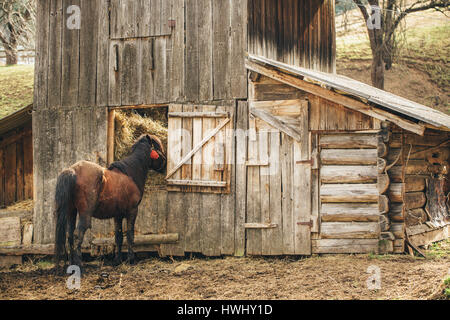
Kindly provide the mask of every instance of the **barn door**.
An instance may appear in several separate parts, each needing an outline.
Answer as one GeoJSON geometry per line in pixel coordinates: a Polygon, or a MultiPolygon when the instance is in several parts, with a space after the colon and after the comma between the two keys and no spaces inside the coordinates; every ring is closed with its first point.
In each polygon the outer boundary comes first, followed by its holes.
{"type": "MultiPolygon", "coordinates": [[[[182,25],[184,13],[178,8],[173,10],[173,1],[149,0],[142,1],[132,0],[111,0],[109,7],[109,24],[110,28],[109,41],[109,106],[126,106],[146,104],[157,104],[175,100],[171,98],[172,86],[177,82],[171,81],[170,74],[172,67],[171,63],[174,58],[174,40],[179,38],[174,37],[176,20],[182,25]]],[[[181,32],[182,28],[178,27],[177,32],[181,32]]],[[[177,55],[180,51],[178,45],[177,55]]]]}
{"type": "Polygon", "coordinates": [[[301,100],[291,100],[289,101],[251,102],[250,107],[247,168],[247,214],[245,227],[247,231],[247,253],[251,255],[273,255],[288,254],[311,255],[311,173],[310,140],[308,128],[308,102],[301,100]]]}
{"type": "Polygon", "coordinates": [[[185,105],[173,104],[169,106],[168,137],[168,148],[167,183],[169,191],[197,192],[210,193],[229,193],[231,188],[231,172],[233,156],[233,133],[232,108],[217,106],[185,105]]]}

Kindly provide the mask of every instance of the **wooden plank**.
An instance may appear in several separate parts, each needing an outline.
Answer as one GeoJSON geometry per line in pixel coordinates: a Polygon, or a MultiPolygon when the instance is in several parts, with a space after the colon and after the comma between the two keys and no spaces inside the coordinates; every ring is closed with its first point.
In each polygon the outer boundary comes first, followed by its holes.
{"type": "Polygon", "coordinates": [[[281,137],[279,132],[270,132],[270,155],[269,157],[270,187],[269,197],[270,205],[269,211],[270,215],[270,222],[279,226],[277,229],[267,230],[268,237],[271,241],[269,255],[281,255],[283,252],[283,241],[282,218],[282,179],[281,175],[280,152],[281,152],[280,145],[280,141],[281,137]]]}
{"type": "Polygon", "coordinates": [[[302,137],[300,142],[294,141],[294,175],[293,179],[294,197],[293,203],[295,228],[295,235],[294,239],[295,243],[295,253],[303,255],[311,255],[311,230],[312,226],[308,226],[300,223],[311,222],[311,163],[298,163],[312,159],[311,158],[310,151],[309,131],[308,104],[303,104],[300,108],[301,113],[299,117],[300,121],[299,131],[302,137]]]}
{"type": "Polygon", "coordinates": [[[98,16],[97,39],[98,37],[97,46],[97,77],[96,105],[104,107],[108,105],[108,91],[109,87],[107,84],[109,81],[109,72],[110,68],[109,63],[109,7],[109,0],[99,0],[98,3],[98,16]]]}
{"type": "Polygon", "coordinates": [[[318,254],[322,253],[339,254],[346,254],[369,253],[378,253],[378,239],[321,239],[317,240],[312,240],[312,252],[318,254]]]}
{"type": "Polygon", "coordinates": [[[321,235],[322,239],[378,239],[380,234],[380,227],[378,222],[323,222],[321,225],[321,235]]]}
{"type": "Polygon", "coordinates": [[[378,194],[377,184],[326,184],[321,186],[320,192],[321,194],[321,201],[327,203],[333,202],[337,203],[348,202],[372,202],[374,203],[378,201],[379,193],[378,194]]]}
{"type": "Polygon", "coordinates": [[[173,63],[170,64],[170,69],[168,73],[169,74],[171,94],[171,101],[179,101],[184,98],[185,60],[184,58],[185,54],[184,47],[185,39],[184,41],[185,33],[184,25],[185,23],[185,0],[173,0],[172,13],[172,18],[175,20],[176,24],[171,36],[172,58],[173,63]]]}
{"type": "MultiPolygon", "coordinates": [[[[178,118],[169,118],[168,125],[168,153],[167,172],[173,172],[173,179],[179,180],[181,177],[181,172],[175,172],[180,168],[182,164],[176,168],[182,157],[182,143],[181,145],[182,137],[182,119],[178,118]]],[[[169,112],[182,112],[182,105],[176,105],[174,104],[169,106],[169,112]]],[[[167,180],[170,176],[168,174],[166,178],[167,180]]]]}
{"type": "Polygon", "coordinates": [[[281,155],[280,160],[283,191],[282,196],[282,210],[283,232],[283,254],[295,254],[294,243],[294,230],[296,222],[293,215],[293,162],[292,164],[293,156],[293,139],[282,133],[281,155]]]}
{"type": "Polygon", "coordinates": [[[214,96],[213,89],[213,35],[212,2],[208,0],[197,0],[198,36],[198,72],[198,78],[199,92],[198,97],[200,101],[212,101],[214,96]]]}
{"type": "Polygon", "coordinates": [[[220,195],[212,194],[202,194],[202,203],[201,222],[202,220],[201,229],[201,251],[204,255],[209,256],[219,256],[221,251],[221,240],[220,221],[221,223],[220,215],[221,211],[220,208],[221,206],[220,195]]]}
{"type": "Polygon", "coordinates": [[[321,135],[320,144],[321,147],[327,149],[357,149],[355,148],[364,149],[376,149],[378,145],[378,140],[375,134],[325,134],[321,135]]]}
{"type": "Polygon", "coordinates": [[[140,43],[139,39],[132,41],[127,41],[123,43],[120,66],[121,68],[120,72],[121,96],[121,105],[134,105],[142,103],[140,99],[141,90],[140,79],[141,65],[140,48],[139,50],[140,43]]]}
{"type": "MultiPolygon", "coordinates": [[[[203,118],[198,117],[200,118],[194,118],[193,121],[193,131],[192,136],[193,140],[192,145],[198,145],[201,143],[203,136],[203,118]]],[[[192,160],[193,168],[192,175],[192,179],[195,180],[201,180],[202,168],[202,152],[198,152],[193,155],[192,160]]],[[[194,110],[200,110],[201,107],[195,106],[194,110]]]]}
{"type": "MultiPolygon", "coordinates": [[[[233,113],[233,120],[224,129],[225,131],[224,140],[225,161],[223,174],[223,178],[227,183],[227,193],[221,195],[221,255],[233,255],[235,251],[235,231],[236,209],[236,196],[235,192],[236,188],[236,142],[234,138],[235,136],[235,118],[233,113]]],[[[235,110],[238,104],[237,102],[232,106],[228,108],[235,110]]]]}
{"type": "Polygon", "coordinates": [[[247,229],[268,229],[277,228],[278,226],[277,224],[269,223],[245,223],[244,226],[247,229]]]}
{"type": "Polygon", "coordinates": [[[4,218],[0,219],[0,246],[16,246],[21,244],[21,227],[20,218],[16,217],[12,217],[10,218],[4,218]]]}
{"type": "Polygon", "coordinates": [[[223,188],[227,186],[227,182],[225,181],[218,181],[198,180],[181,180],[169,179],[168,178],[167,183],[172,185],[187,186],[211,187],[219,187],[223,188]]]}
{"type": "MultiPolygon", "coordinates": [[[[201,180],[213,180],[217,179],[216,174],[214,170],[214,165],[215,145],[216,141],[215,137],[218,133],[230,120],[229,118],[221,121],[220,125],[216,125],[216,119],[212,118],[204,118],[203,121],[203,139],[201,143],[193,148],[194,153],[202,147],[202,175],[201,180]]],[[[212,112],[216,111],[216,106],[204,106],[202,111],[207,111],[212,112]]],[[[207,188],[202,188],[206,191],[210,191],[213,189],[207,188]]]]}
{"type": "Polygon", "coordinates": [[[230,68],[231,96],[235,99],[243,99],[247,98],[247,73],[245,67],[245,57],[244,53],[247,49],[247,21],[248,17],[247,6],[247,0],[236,0],[230,2],[231,25],[230,26],[231,31],[230,40],[230,56],[229,54],[230,68]]]}
{"type": "Polygon", "coordinates": [[[320,174],[320,179],[322,183],[376,183],[378,176],[377,166],[342,166],[326,165],[321,167],[320,174]]]}
{"type": "MultiPolygon", "coordinates": [[[[270,171],[268,166],[263,166],[259,168],[260,174],[261,210],[261,223],[268,223],[271,221],[270,212],[270,198],[266,195],[270,195],[270,176],[269,178],[270,171]]],[[[258,145],[259,161],[264,162],[269,162],[269,135],[267,131],[263,131],[259,130],[258,145]]],[[[262,241],[261,246],[261,254],[266,255],[270,254],[271,240],[268,233],[264,231],[265,232],[261,232],[261,237],[262,241]]]]}
{"type": "MultiPolygon", "coordinates": [[[[260,177],[260,167],[248,167],[247,170],[248,175],[247,184],[247,216],[246,223],[261,223],[261,200],[260,177]]],[[[247,230],[247,254],[252,255],[261,255],[262,251],[262,234],[261,230],[247,230]]],[[[248,161],[250,162],[257,161],[259,157],[258,146],[259,148],[258,139],[258,133],[253,138],[249,133],[248,152],[248,161]]],[[[255,122],[250,117],[249,122],[249,131],[256,133],[255,122]]]]}
{"type": "Polygon", "coordinates": [[[48,104],[48,83],[49,49],[49,45],[48,45],[50,33],[50,9],[51,1],[38,1],[36,4],[36,25],[39,26],[36,31],[36,59],[35,63],[34,90],[34,108],[37,110],[41,108],[46,108],[48,104]]]}
{"type": "Polygon", "coordinates": [[[49,58],[48,67],[48,107],[56,107],[61,105],[61,100],[62,58],[62,29],[66,27],[63,22],[63,0],[50,0],[50,11],[49,15],[50,23],[50,30],[53,30],[49,34],[49,41],[51,44],[48,48],[48,60],[49,58]]]}
{"type": "Polygon", "coordinates": [[[377,204],[361,203],[323,203],[321,206],[321,217],[322,221],[327,222],[379,222],[379,210],[377,204]]]}
{"type": "Polygon", "coordinates": [[[259,118],[268,123],[275,128],[276,128],[298,141],[301,141],[302,137],[295,127],[285,123],[281,120],[279,118],[275,117],[268,112],[260,109],[256,109],[254,108],[250,110],[251,114],[259,118]]]}
{"type": "Polygon", "coordinates": [[[5,154],[5,189],[6,193],[5,200],[6,205],[13,204],[16,200],[16,166],[17,162],[16,157],[16,144],[15,143],[8,145],[5,149],[6,153],[5,154]]]}
{"type": "Polygon", "coordinates": [[[154,46],[155,38],[150,38],[148,39],[141,39],[140,44],[141,70],[140,74],[141,78],[141,95],[140,99],[144,104],[148,104],[155,103],[155,94],[154,90],[155,84],[155,75],[154,46]]]}
{"type": "MultiPolygon", "coordinates": [[[[179,241],[175,244],[161,244],[161,255],[166,256],[184,256],[185,241],[186,241],[185,237],[186,215],[186,209],[184,206],[184,197],[187,195],[182,193],[176,192],[168,192],[167,197],[166,226],[166,233],[179,233],[179,241]]],[[[175,109],[177,107],[171,106],[175,109]]]]}
{"type": "Polygon", "coordinates": [[[337,165],[376,165],[377,161],[377,150],[373,149],[323,149],[320,154],[322,164],[337,165]]]}
{"type": "Polygon", "coordinates": [[[97,71],[98,32],[99,24],[99,5],[101,4],[99,1],[81,0],[80,4],[81,14],[80,45],[80,60],[79,64],[80,69],[79,82],[79,104],[82,106],[92,106],[96,105],[96,94],[97,80],[95,76],[97,71]]]}
{"type": "MultiPolygon", "coordinates": [[[[62,59],[62,73],[61,96],[61,105],[70,107],[77,106],[79,102],[78,98],[80,74],[79,75],[80,67],[80,30],[74,29],[69,29],[65,27],[62,32],[62,42],[63,46],[62,59]]],[[[70,15],[67,12],[67,8],[72,5],[81,6],[80,0],[64,0],[63,7],[64,10],[63,15],[63,21],[68,21],[70,15]]]]}
{"type": "Polygon", "coordinates": [[[246,216],[247,170],[245,164],[247,157],[247,142],[248,114],[248,103],[245,101],[237,101],[236,126],[236,184],[236,207],[235,230],[235,250],[234,254],[237,256],[243,256],[245,253],[245,230],[244,225],[246,216]]]}
{"type": "MultiPolygon", "coordinates": [[[[193,120],[190,118],[182,118],[182,127],[183,131],[182,138],[182,149],[181,154],[183,158],[192,150],[193,144],[193,139],[192,135],[193,131],[193,120]]],[[[189,160],[185,162],[181,168],[181,180],[193,180],[192,175],[192,162],[190,158],[189,160]]],[[[192,105],[182,105],[183,112],[192,112],[194,108],[192,105]]],[[[175,183],[169,182],[173,185],[175,183]]]]}
{"type": "Polygon", "coordinates": [[[16,201],[21,201],[25,199],[24,196],[24,156],[23,143],[23,139],[21,139],[15,144],[16,146],[16,170],[15,174],[16,178],[16,201]]]}
{"type": "Polygon", "coordinates": [[[213,79],[214,83],[213,88],[214,96],[214,100],[226,99],[230,97],[231,84],[230,55],[230,51],[229,36],[231,19],[230,18],[230,1],[216,1],[212,3],[213,20],[212,23],[213,32],[212,36],[213,42],[213,79]]]}
{"type": "MultiPolygon", "coordinates": [[[[140,235],[136,235],[134,241],[135,245],[139,246],[141,245],[160,244],[175,243],[179,241],[179,233],[170,233],[168,234],[160,234],[140,235]]],[[[115,238],[97,238],[93,240],[92,239],[91,244],[94,245],[111,245],[115,244],[115,238]]],[[[126,237],[124,237],[124,246],[127,242],[126,237]]]]}
{"type": "Polygon", "coordinates": [[[417,246],[429,245],[431,243],[447,239],[450,237],[450,226],[446,224],[446,226],[433,230],[427,232],[421,233],[414,235],[409,235],[408,238],[411,243],[417,246]]]}
{"type": "Polygon", "coordinates": [[[223,118],[231,116],[229,112],[171,112],[167,114],[170,117],[192,118],[223,118]]]}
{"type": "Polygon", "coordinates": [[[114,162],[114,151],[115,145],[114,147],[115,129],[115,110],[111,110],[108,112],[107,139],[107,163],[108,165],[114,162]]]}
{"type": "Polygon", "coordinates": [[[201,35],[197,32],[199,31],[198,22],[199,9],[197,0],[186,1],[185,13],[186,17],[186,22],[185,26],[186,30],[185,44],[186,48],[186,74],[190,76],[185,78],[185,93],[187,101],[198,101],[199,95],[199,54],[199,38],[201,35]]]}
{"type": "MultiPolygon", "coordinates": [[[[33,195],[33,142],[31,133],[28,135],[24,136],[23,140],[24,152],[24,199],[32,199],[33,195]]],[[[1,165],[0,167],[0,191],[1,189],[1,180],[2,182],[1,165]]],[[[2,205],[1,196],[0,194],[0,206],[2,205]]],[[[0,159],[2,158],[0,151],[0,159]]],[[[1,190],[0,193],[1,195],[1,190]]]]}

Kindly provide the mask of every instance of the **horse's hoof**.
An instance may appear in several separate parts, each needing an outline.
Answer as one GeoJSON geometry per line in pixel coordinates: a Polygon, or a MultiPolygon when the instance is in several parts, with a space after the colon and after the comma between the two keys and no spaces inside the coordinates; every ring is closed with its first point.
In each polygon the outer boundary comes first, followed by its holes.
{"type": "Polygon", "coordinates": [[[127,259],[126,263],[129,265],[136,265],[136,262],[134,258],[130,259],[127,259]]]}

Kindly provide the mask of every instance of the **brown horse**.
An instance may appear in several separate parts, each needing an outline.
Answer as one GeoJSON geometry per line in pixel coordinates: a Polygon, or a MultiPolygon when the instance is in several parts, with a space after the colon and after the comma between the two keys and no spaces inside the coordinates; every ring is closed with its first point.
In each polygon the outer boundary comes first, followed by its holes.
{"type": "Polygon", "coordinates": [[[116,246],[114,263],[118,265],[121,261],[121,254],[123,239],[122,222],[125,217],[127,222],[128,262],[133,264],[135,256],[133,251],[134,235],[134,227],[139,205],[142,199],[148,171],[152,169],[158,172],[164,172],[167,162],[162,143],[157,137],[149,135],[142,135],[132,147],[131,154],[124,159],[113,163],[106,169],[92,162],[81,161],[64,170],[58,177],[55,195],[56,213],[55,256],[57,269],[63,254],[65,262],[67,258],[66,244],[66,235],[69,245],[70,264],[81,266],[81,247],[86,230],[91,227],[91,218],[104,219],[114,218],[115,226],[115,236],[116,246]],[[77,215],[78,213],[78,224],[75,231],[77,215]]]}

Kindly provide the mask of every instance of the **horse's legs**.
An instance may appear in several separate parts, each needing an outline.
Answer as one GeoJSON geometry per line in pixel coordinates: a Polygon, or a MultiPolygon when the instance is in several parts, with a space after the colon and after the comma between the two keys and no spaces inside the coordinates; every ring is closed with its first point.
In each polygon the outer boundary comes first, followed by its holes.
{"type": "Polygon", "coordinates": [[[79,213],[79,220],[74,239],[75,241],[75,247],[74,264],[79,266],[81,269],[82,259],[82,255],[81,248],[86,230],[91,227],[91,216],[89,213],[83,212],[84,213],[79,213]]]}
{"type": "Polygon", "coordinates": [[[127,261],[130,265],[135,263],[135,254],[133,249],[134,243],[134,228],[137,215],[138,211],[138,208],[135,208],[129,211],[127,218],[127,233],[128,253],[128,257],[127,261]]]}
{"type": "Polygon", "coordinates": [[[114,218],[115,228],[115,234],[116,250],[114,260],[114,265],[119,265],[121,262],[121,258],[123,239],[123,235],[122,224],[123,218],[121,217],[116,217],[114,218]]]}
{"type": "Polygon", "coordinates": [[[68,233],[69,253],[69,261],[70,265],[74,265],[74,233],[76,225],[77,210],[75,209],[69,214],[68,219],[68,233]]]}

